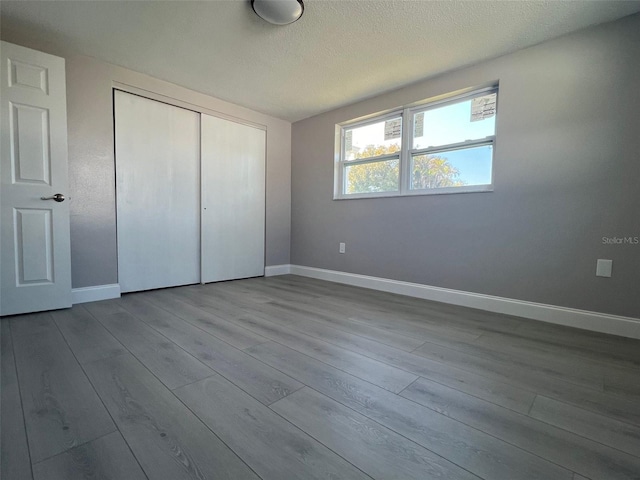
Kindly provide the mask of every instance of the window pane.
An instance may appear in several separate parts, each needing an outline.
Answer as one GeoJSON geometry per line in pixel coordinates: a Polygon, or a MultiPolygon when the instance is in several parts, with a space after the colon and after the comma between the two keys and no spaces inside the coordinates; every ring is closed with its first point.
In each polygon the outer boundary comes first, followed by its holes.
{"type": "Polygon", "coordinates": [[[420,149],[458,143],[468,140],[482,139],[495,134],[495,100],[497,94],[493,93],[468,100],[428,110],[414,114],[413,149],[420,149]]]}
{"type": "Polygon", "coordinates": [[[360,127],[356,127],[351,129],[345,129],[344,133],[345,151],[345,156],[344,160],[352,160],[361,159],[398,152],[401,147],[402,125],[402,117],[397,117],[360,127]]]}
{"type": "Polygon", "coordinates": [[[417,155],[412,158],[411,172],[412,178],[412,189],[442,188],[479,185],[487,185],[492,183],[492,162],[493,148],[490,144],[478,147],[442,152],[426,155],[417,155]]]}
{"type": "Polygon", "coordinates": [[[399,191],[399,159],[390,160],[356,165],[349,165],[345,167],[345,194],[351,194],[399,191]]]}

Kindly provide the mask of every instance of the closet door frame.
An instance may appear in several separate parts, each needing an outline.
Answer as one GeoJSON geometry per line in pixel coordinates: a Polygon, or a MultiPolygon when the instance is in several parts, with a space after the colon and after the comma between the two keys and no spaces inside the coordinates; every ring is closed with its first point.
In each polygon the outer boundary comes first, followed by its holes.
{"type": "MultiPolygon", "coordinates": [[[[193,111],[200,114],[204,114],[262,130],[265,132],[265,186],[264,191],[265,195],[264,230],[263,234],[264,248],[264,257],[263,261],[266,269],[266,226],[267,162],[268,131],[266,125],[251,121],[221,112],[184,100],[122,82],[112,81],[112,99],[115,95],[115,91],[120,91],[136,95],[170,105],[181,108],[193,111]]],[[[204,283],[201,269],[200,274],[200,283],[204,283]]],[[[200,237],[202,242],[202,225],[200,225],[200,237]]],[[[200,198],[202,198],[202,181],[200,187],[200,198]]],[[[115,151],[115,129],[114,131],[114,153],[115,151]]],[[[200,208],[201,215],[203,207],[201,203],[200,208]]],[[[116,212],[117,210],[117,195],[116,197],[116,212]]],[[[202,255],[202,243],[200,249],[202,255]]]]}
{"type": "Polygon", "coordinates": [[[255,122],[214,110],[208,108],[198,104],[193,103],[132,85],[120,82],[112,81],[112,90],[118,90],[140,96],[145,98],[196,112],[197,113],[202,113],[241,124],[253,127],[262,130],[267,131],[266,125],[255,122]]]}

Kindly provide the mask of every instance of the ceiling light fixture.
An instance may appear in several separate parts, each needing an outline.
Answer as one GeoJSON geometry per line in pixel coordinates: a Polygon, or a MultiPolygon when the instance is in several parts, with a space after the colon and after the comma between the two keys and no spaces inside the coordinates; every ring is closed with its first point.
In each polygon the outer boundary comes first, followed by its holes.
{"type": "Polygon", "coordinates": [[[304,5],[302,0],[251,0],[251,4],[254,11],[257,15],[266,21],[275,25],[286,25],[294,22],[300,18],[304,11],[304,5]]]}

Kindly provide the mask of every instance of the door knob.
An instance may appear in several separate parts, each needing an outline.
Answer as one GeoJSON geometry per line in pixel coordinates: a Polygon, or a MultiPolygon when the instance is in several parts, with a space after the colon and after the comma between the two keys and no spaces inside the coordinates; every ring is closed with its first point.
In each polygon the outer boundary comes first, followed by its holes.
{"type": "Polygon", "coordinates": [[[63,202],[65,199],[64,195],[59,193],[57,193],[50,197],[41,197],[41,200],[53,200],[57,202],[63,202]]]}

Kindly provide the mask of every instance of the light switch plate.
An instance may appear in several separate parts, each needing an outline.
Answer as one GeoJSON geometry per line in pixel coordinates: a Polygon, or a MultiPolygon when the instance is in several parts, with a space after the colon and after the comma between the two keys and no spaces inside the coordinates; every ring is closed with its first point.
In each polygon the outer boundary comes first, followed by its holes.
{"type": "Polygon", "coordinates": [[[339,245],[339,252],[340,254],[344,254],[346,251],[346,244],[342,242],[340,242],[339,245]]]}
{"type": "Polygon", "coordinates": [[[612,277],[612,265],[613,261],[606,259],[598,259],[597,261],[596,276],[603,277],[612,277]]]}

